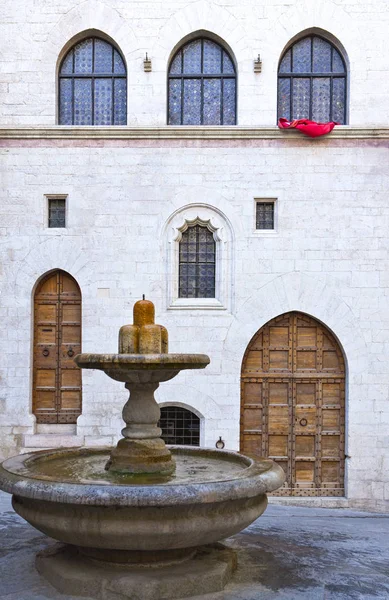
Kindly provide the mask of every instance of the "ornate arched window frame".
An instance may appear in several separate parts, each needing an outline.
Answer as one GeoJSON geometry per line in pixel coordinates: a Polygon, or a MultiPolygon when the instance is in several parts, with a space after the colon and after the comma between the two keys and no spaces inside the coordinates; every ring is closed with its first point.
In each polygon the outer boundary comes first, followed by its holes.
{"type": "Polygon", "coordinates": [[[233,304],[233,288],[232,284],[233,268],[233,232],[230,223],[224,214],[216,208],[203,204],[194,204],[182,208],[176,211],[168,221],[165,227],[166,251],[166,257],[168,269],[167,286],[167,309],[186,309],[225,310],[231,311],[233,304]],[[215,298],[179,298],[179,247],[182,235],[188,228],[197,225],[205,227],[212,232],[216,247],[215,262],[215,298]]]}

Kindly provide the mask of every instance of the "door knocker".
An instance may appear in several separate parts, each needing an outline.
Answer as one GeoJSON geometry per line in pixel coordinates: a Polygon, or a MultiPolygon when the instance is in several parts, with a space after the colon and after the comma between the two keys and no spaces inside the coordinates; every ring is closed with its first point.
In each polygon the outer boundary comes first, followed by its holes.
{"type": "Polygon", "coordinates": [[[304,427],[306,426],[308,422],[307,419],[303,418],[302,418],[299,423],[300,423],[300,425],[304,427]]]}
{"type": "Polygon", "coordinates": [[[67,354],[70,358],[74,356],[74,351],[72,347],[71,346],[68,350],[67,354]]]}
{"type": "Polygon", "coordinates": [[[49,357],[50,352],[48,348],[46,347],[45,347],[42,352],[43,356],[47,357],[48,355],[49,357]]]}

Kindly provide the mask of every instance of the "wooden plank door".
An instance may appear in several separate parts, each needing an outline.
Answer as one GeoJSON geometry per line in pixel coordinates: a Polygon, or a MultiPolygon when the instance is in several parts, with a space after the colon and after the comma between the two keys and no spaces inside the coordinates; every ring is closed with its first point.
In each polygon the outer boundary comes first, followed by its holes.
{"type": "Polygon", "coordinates": [[[306,315],[294,312],[276,318],[263,327],[249,344],[243,361],[242,372],[241,451],[249,454],[269,456],[284,468],[286,475],[285,485],[274,495],[344,495],[344,405],[345,371],[343,356],[338,344],[330,332],[321,324],[306,315]]]}
{"type": "Polygon", "coordinates": [[[39,285],[36,291],[34,301],[33,410],[38,423],[76,423],[77,418],[81,413],[81,370],[74,364],[73,357],[81,351],[81,295],[78,285],[70,275],[62,271],[56,271],[47,276],[39,285]]]}

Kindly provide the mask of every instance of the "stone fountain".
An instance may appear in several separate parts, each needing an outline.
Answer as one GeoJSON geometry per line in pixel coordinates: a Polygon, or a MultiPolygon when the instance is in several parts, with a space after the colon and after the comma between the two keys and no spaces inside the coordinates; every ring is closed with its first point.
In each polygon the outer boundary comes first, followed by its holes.
{"type": "Polygon", "coordinates": [[[158,423],[160,411],[153,395],[160,383],[173,378],[182,370],[205,368],[210,362],[205,354],[168,354],[168,334],[165,328],[154,323],[154,304],[144,299],[134,305],[134,323],[120,328],[118,354],[80,354],[74,358],[80,368],[103,370],[110,377],[125,384],[131,395],[123,410],[123,437],[114,448],[89,448],[45,450],[10,458],[0,466],[0,488],[12,494],[14,510],[40,531],[60,542],[39,553],[36,560],[37,570],[61,592],[104,600],[123,598],[142,600],[169,600],[221,590],[230,578],[236,564],[235,552],[218,541],[239,532],[263,513],[267,504],[266,492],[279,488],[284,480],[284,471],[269,459],[254,459],[235,452],[184,446],[166,447],[158,423]]]}

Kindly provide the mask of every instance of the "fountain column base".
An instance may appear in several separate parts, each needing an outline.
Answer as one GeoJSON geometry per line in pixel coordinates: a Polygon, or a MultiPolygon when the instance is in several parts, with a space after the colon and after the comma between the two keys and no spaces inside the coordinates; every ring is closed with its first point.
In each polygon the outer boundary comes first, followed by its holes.
{"type": "Polygon", "coordinates": [[[151,474],[156,473],[162,475],[171,475],[175,470],[176,466],[169,450],[161,438],[148,439],[147,440],[122,438],[118,443],[116,447],[112,450],[110,458],[104,469],[124,474],[151,474]]]}
{"type": "Polygon", "coordinates": [[[219,543],[198,548],[193,558],[177,564],[157,563],[153,566],[136,564],[132,565],[105,562],[102,570],[101,560],[92,560],[80,555],[77,548],[60,544],[56,544],[38,554],[36,558],[37,571],[50,582],[60,593],[76,596],[85,596],[101,600],[115,600],[119,597],[124,599],[151,600],[171,600],[221,591],[231,579],[237,564],[235,551],[219,543]]]}

